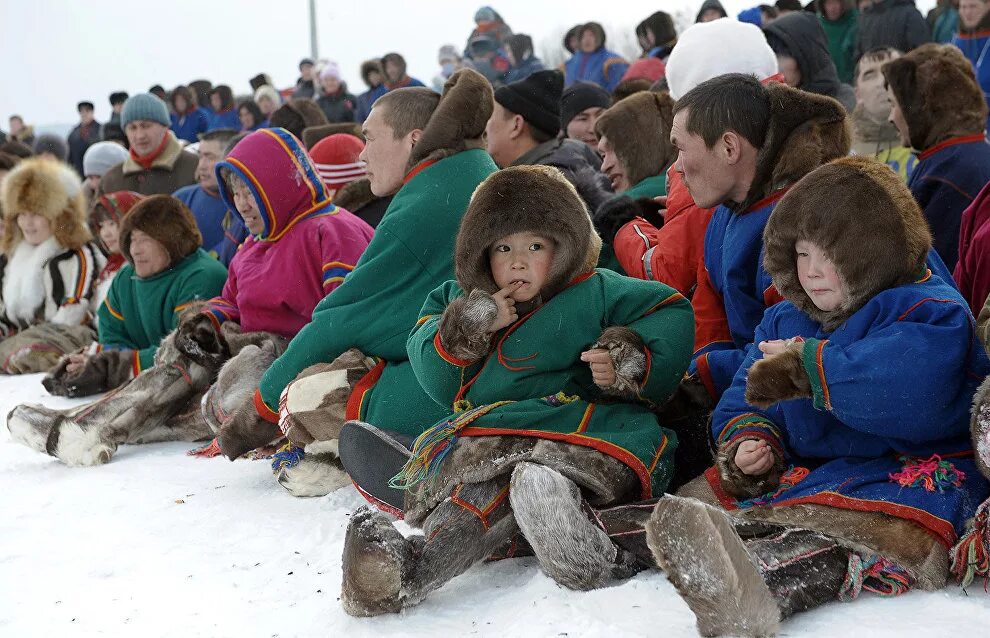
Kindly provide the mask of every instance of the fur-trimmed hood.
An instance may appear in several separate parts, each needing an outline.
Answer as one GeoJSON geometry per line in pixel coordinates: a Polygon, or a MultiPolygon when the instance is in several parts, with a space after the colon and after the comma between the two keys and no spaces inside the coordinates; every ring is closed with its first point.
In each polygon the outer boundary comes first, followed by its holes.
{"type": "Polygon", "coordinates": [[[239,142],[223,161],[218,162],[215,169],[221,197],[228,208],[234,211],[233,195],[225,181],[223,172],[229,170],[248,185],[255,199],[265,227],[258,239],[270,241],[277,241],[297,222],[306,217],[334,212],[336,208],[330,201],[329,193],[314,164],[298,139],[285,129],[272,128],[255,131],[239,142]]]}
{"type": "Polygon", "coordinates": [[[202,243],[202,237],[192,213],[187,206],[174,197],[163,195],[155,195],[141,200],[124,215],[120,228],[120,242],[121,252],[128,261],[133,263],[130,252],[131,235],[136,230],[142,231],[163,245],[169,254],[171,267],[198,250],[202,243]]]}
{"type": "Polygon", "coordinates": [[[488,250],[495,241],[517,232],[533,232],[555,241],[555,253],[547,283],[540,292],[540,301],[545,302],[564,288],[576,275],[592,270],[597,263],[602,242],[593,227],[587,208],[574,187],[557,168],[540,165],[508,167],[489,176],[475,191],[462,221],[456,242],[455,255],[455,273],[459,284],[467,295],[476,288],[493,295],[499,288],[492,277],[488,250]]]}
{"type": "Polygon", "coordinates": [[[0,250],[9,256],[24,237],[15,219],[21,213],[28,212],[44,216],[51,224],[53,234],[60,246],[70,250],[78,249],[92,238],[87,222],[87,212],[80,179],[68,164],[43,158],[29,158],[19,163],[6,177],[0,190],[0,204],[4,217],[4,228],[0,250]]]}
{"type": "Polygon", "coordinates": [[[623,167],[630,185],[635,185],[649,177],[661,174],[676,160],[677,151],[670,142],[670,134],[673,118],[673,101],[668,94],[645,91],[634,94],[615,104],[602,114],[595,124],[596,135],[607,137],[623,167]]]}
{"type": "Polygon", "coordinates": [[[775,191],[793,184],[810,172],[823,164],[848,154],[851,142],[850,124],[844,107],[834,99],[789,87],[781,83],[772,82],[767,85],[770,101],[770,121],[764,143],[758,151],[756,173],[746,198],[743,202],[727,204],[734,210],[741,212],[775,191]]]}
{"type": "Polygon", "coordinates": [[[924,44],[901,57],[883,64],[882,70],[889,87],[896,98],[908,127],[911,146],[918,151],[923,151],[943,141],[956,137],[984,133],[987,119],[987,105],[970,63],[957,47],[950,45],[924,44]]]}
{"type": "Polygon", "coordinates": [[[439,160],[469,149],[483,149],[487,146],[484,137],[486,125],[494,109],[494,97],[492,87],[486,78],[473,69],[459,69],[446,82],[439,102],[411,153],[408,166],[410,170],[421,162],[428,160],[439,160]]]}
{"type": "Polygon", "coordinates": [[[931,233],[921,210],[904,182],[884,164],[867,157],[853,156],[836,160],[813,171],[796,184],[777,204],[764,229],[764,267],[771,276],[777,292],[832,332],[874,296],[884,290],[918,280],[924,271],[927,257],[932,245],[931,233]],[[848,292],[848,298],[841,308],[828,312],[818,309],[799,282],[796,266],[795,244],[800,240],[811,242],[823,250],[833,263],[848,292]]]}

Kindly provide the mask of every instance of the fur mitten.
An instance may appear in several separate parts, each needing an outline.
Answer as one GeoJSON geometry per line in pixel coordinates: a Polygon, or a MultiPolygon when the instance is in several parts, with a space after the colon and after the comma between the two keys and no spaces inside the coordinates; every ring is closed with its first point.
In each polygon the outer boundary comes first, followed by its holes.
{"type": "Polygon", "coordinates": [[[734,459],[739,446],[745,441],[755,439],[749,438],[734,441],[720,446],[716,456],[716,466],[722,487],[728,494],[741,499],[757,497],[772,491],[779,486],[781,477],[785,469],[783,461],[776,452],[771,448],[774,458],[774,463],[770,470],[761,475],[749,475],[742,472],[736,464],[734,459]]]}
{"type": "Polygon", "coordinates": [[[262,418],[255,405],[255,399],[253,394],[246,398],[230,415],[228,420],[222,426],[216,440],[224,456],[233,461],[244,454],[256,448],[274,441],[281,437],[281,432],[276,425],[262,418]]]}
{"type": "Polygon", "coordinates": [[[971,420],[971,433],[975,459],[980,470],[986,477],[990,479],[990,377],[986,378],[980,386],[974,396],[971,420]]]}
{"type": "Polygon", "coordinates": [[[595,227],[605,244],[612,244],[617,233],[624,225],[638,217],[642,217],[656,228],[662,228],[664,221],[660,206],[654,199],[646,197],[635,199],[628,196],[620,196],[609,200],[600,206],[593,215],[593,222],[595,227]]]}
{"type": "Polygon", "coordinates": [[[800,398],[812,398],[811,384],[802,362],[803,341],[791,341],[784,352],[755,362],[748,371],[745,399],[747,403],[756,407],[765,408],[782,401],[800,398]]]}
{"type": "Polygon", "coordinates": [[[130,350],[110,350],[87,355],[83,368],[70,375],[67,371],[69,357],[64,357],[59,363],[41,382],[49,393],[56,396],[81,397],[93,395],[119,387],[133,378],[133,360],[134,352],[130,350]]]}
{"type": "Polygon", "coordinates": [[[636,398],[646,373],[646,363],[645,344],[640,336],[634,331],[626,327],[618,326],[613,326],[606,329],[592,347],[594,349],[603,349],[608,351],[616,373],[616,379],[614,385],[602,389],[609,394],[629,398],[636,398]]]}
{"type": "Polygon", "coordinates": [[[219,370],[223,363],[230,358],[230,349],[214,318],[206,312],[183,316],[176,331],[175,344],[177,349],[196,363],[213,371],[219,370]]]}
{"type": "Polygon", "coordinates": [[[474,361],[486,355],[490,347],[490,330],[498,314],[498,307],[493,297],[481,289],[475,289],[466,297],[459,297],[448,305],[439,321],[439,339],[445,350],[453,357],[466,361],[474,361]]]}

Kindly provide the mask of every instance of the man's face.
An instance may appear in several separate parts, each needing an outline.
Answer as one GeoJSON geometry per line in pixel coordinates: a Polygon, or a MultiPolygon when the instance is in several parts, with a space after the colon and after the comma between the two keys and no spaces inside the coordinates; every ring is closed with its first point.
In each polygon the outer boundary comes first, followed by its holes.
{"type": "Polygon", "coordinates": [[[265,228],[264,221],[262,217],[255,198],[246,183],[239,178],[228,180],[232,182],[231,189],[235,207],[242,218],[249,231],[253,235],[259,235],[264,232],[265,228]]]}
{"type": "Polygon", "coordinates": [[[958,9],[961,23],[964,28],[971,29],[975,28],[983,17],[990,9],[990,0],[960,0],[958,9]]]}
{"type": "Polygon", "coordinates": [[[82,107],[79,111],[80,118],[80,122],[85,125],[91,124],[94,120],[94,114],[93,109],[86,107],[82,107]]]}
{"type": "Polygon", "coordinates": [[[885,84],[885,79],[880,68],[894,57],[879,60],[861,60],[855,84],[855,92],[857,101],[868,114],[877,120],[884,121],[889,117],[890,109],[890,103],[888,99],[885,84]]]}
{"type": "Polygon", "coordinates": [[[708,149],[702,136],[687,132],[687,123],[689,112],[686,108],[674,116],[671,132],[671,142],[678,150],[678,157],[675,163],[675,168],[681,175],[684,182],[696,204],[702,208],[709,208],[719,205],[728,199],[734,185],[728,170],[729,166],[724,156],[720,151],[721,140],[717,141],[713,149],[708,149]]]}
{"type": "Polygon", "coordinates": [[[402,78],[403,70],[401,65],[396,61],[390,60],[384,64],[384,70],[387,80],[393,83],[398,81],[402,78]]]}
{"type": "Polygon", "coordinates": [[[511,136],[514,123],[514,115],[496,102],[492,113],[486,125],[486,134],[487,150],[497,165],[501,168],[508,166],[516,159],[511,136]]]}
{"type": "Polygon", "coordinates": [[[825,0],[822,6],[824,15],[828,20],[833,21],[838,20],[841,16],[843,12],[843,0],[825,0]]]}
{"type": "Polygon", "coordinates": [[[580,36],[580,51],[587,53],[593,53],[598,47],[597,37],[594,32],[590,29],[586,29],[580,36]]]}
{"type": "Polygon", "coordinates": [[[10,117],[9,120],[9,128],[11,135],[16,134],[21,131],[24,127],[23,121],[18,117],[10,117]]]}
{"type": "Polygon", "coordinates": [[[566,130],[567,137],[573,139],[583,142],[588,145],[593,149],[597,148],[598,142],[597,136],[595,132],[595,125],[598,119],[605,110],[603,107],[590,107],[577,114],[568,124],[566,130]]]}
{"type": "Polygon", "coordinates": [[[137,155],[147,155],[156,149],[160,146],[168,128],[159,123],[146,120],[136,120],[128,123],[125,128],[125,132],[130,146],[137,155]]]}
{"type": "Polygon", "coordinates": [[[164,271],[170,264],[170,256],[166,248],[162,243],[140,230],[131,231],[129,250],[130,256],[134,266],[135,273],[142,278],[146,278],[164,271]]]}
{"type": "Polygon", "coordinates": [[[304,81],[310,81],[313,79],[313,75],[314,65],[310,64],[304,64],[300,66],[300,74],[304,81]]]}
{"type": "Polygon", "coordinates": [[[112,105],[112,111],[115,113],[120,114],[122,111],[123,107],[123,103],[120,103],[112,105]]]}
{"type": "Polygon", "coordinates": [[[897,99],[892,90],[888,87],[886,92],[890,107],[889,121],[894,124],[900,136],[902,145],[911,147],[910,134],[907,123],[897,99]]]}
{"type": "Polygon", "coordinates": [[[383,197],[393,194],[401,188],[413,145],[413,136],[416,131],[410,132],[407,136],[398,139],[394,137],[392,128],[384,121],[385,111],[390,107],[386,105],[373,107],[364,124],[363,133],[366,139],[366,144],[358,159],[367,163],[367,173],[372,191],[376,196],[383,197]]]}
{"type": "Polygon", "coordinates": [[[601,172],[607,176],[611,183],[613,190],[617,193],[623,192],[632,186],[629,181],[623,163],[619,160],[611,143],[607,136],[603,136],[599,142],[597,148],[603,159],[601,168],[601,172]]]}
{"type": "Polygon", "coordinates": [[[217,162],[221,160],[223,156],[223,147],[219,141],[212,140],[210,141],[201,141],[199,146],[197,172],[197,178],[200,186],[208,192],[215,195],[218,194],[219,190],[214,169],[217,162]]]}

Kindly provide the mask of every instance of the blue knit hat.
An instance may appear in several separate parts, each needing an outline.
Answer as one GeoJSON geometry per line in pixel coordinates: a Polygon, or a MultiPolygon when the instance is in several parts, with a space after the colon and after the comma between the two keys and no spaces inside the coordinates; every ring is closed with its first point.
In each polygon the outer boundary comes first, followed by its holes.
{"type": "Polygon", "coordinates": [[[121,115],[121,127],[125,128],[130,122],[144,120],[160,123],[168,128],[171,124],[168,109],[164,101],[148,92],[131,96],[125,101],[121,115]]]}

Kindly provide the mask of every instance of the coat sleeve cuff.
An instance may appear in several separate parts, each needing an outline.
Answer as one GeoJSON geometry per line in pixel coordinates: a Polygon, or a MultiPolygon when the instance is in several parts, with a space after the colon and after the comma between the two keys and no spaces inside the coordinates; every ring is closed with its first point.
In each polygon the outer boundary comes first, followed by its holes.
{"type": "Polygon", "coordinates": [[[277,425],[279,421],[279,416],[277,412],[268,406],[262,397],[260,389],[257,389],[254,395],[254,406],[259,416],[267,422],[277,425]]]}
{"type": "Polygon", "coordinates": [[[779,485],[784,469],[785,454],[779,431],[770,421],[759,415],[752,413],[739,416],[729,422],[717,439],[718,449],[715,463],[723,489],[729,494],[737,498],[752,498],[771,492],[779,485]],[[747,440],[762,440],[768,443],[774,455],[774,463],[770,470],[762,475],[754,476],[744,474],[735,463],[735,454],[740,444],[747,440]]]}
{"type": "Polygon", "coordinates": [[[823,409],[831,411],[832,407],[830,398],[830,394],[825,374],[823,360],[823,351],[828,341],[811,338],[807,338],[804,343],[802,350],[802,363],[810,382],[814,407],[819,410],[823,409]]]}

